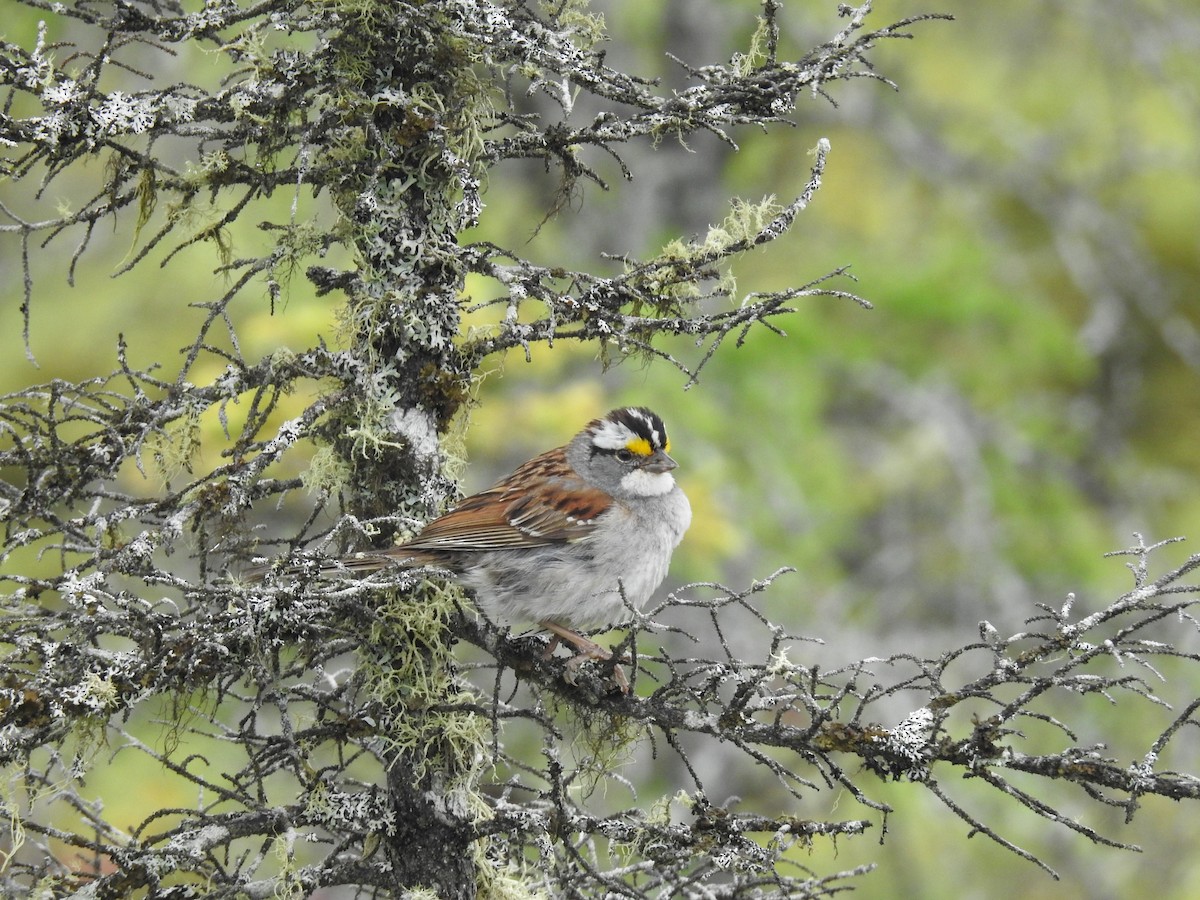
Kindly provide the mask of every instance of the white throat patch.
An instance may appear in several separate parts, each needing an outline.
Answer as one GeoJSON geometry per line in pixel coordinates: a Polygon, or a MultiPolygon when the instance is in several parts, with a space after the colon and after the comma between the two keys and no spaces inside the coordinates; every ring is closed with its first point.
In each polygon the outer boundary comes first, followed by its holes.
{"type": "Polygon", "coordinates": [[[661,496],[671,491],[676,486],[673,476],[667,472],[649,472],[642,469],[637,469],[628,473],[621,478],[620,484],[622,489],[631,495],[644,497],[661,496]]]}

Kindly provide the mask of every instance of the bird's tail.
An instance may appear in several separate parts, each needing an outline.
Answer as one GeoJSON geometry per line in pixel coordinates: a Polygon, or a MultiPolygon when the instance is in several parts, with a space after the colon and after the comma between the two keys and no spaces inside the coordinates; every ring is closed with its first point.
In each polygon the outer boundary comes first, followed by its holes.
{"type": "Polygon", "coordinates": [[[399,547],[375,551],[365,551],[338,558],[324,559],[312,559],[306,562],[293,564],[277,561],[253,566],[242,571],[239,579],[248,583],[261,582],[270,575],[276,577],[293,577],[305,575],[327,578],[368,574],[394,565],[406,568],[414,568],[426,565],[436,565],[438,561],[419,551],[412,551],[399,547]]]}

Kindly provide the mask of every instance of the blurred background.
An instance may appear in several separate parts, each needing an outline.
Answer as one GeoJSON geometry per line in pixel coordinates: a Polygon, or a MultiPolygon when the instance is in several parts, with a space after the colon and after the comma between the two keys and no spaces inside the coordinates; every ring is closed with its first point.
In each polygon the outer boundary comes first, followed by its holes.
{"type": "MultiPolygon", "coordinates": [[[[882,42],[870,59],[900,90],[867,78],[833,86],[833,99],[802,97],[792,127],[735,133],[740,152],[705,136],[623,148],[634,182],[597,157],[612,191],[586,188],[538,230],[560,184],[538,166],[505,165],[491,171],[481,224],[466,240],[489,240],[566,268],[618,271],[599,254],[650,255],[675,237],[698,237],[727,216],[731,199],[792,201],[807,181],[817,140],[832,142],[823,186],[788,236],[734,265],[739,295],[803,284],[847,264],[854,279],[834,283],[872,301],[872,312],[837,298],[801,299],[781,336],[756,330],[739,350],[726,345],[687,392],[684,375],[663,363],[631,360],[604,370],[593,349],[557,345],[490,361],[467,426],[465,491],[477,490],[532,454],[562,442],[592,417],[620,403],[650,405],[666,420],[696,518],[672,569],[673,584],[717,580],[737,589],[786,565],[798,570],[760,598],[765,614],[825,643],[797,645],[794,660],[832,666],[900,651],[933,654],[975,639],[981,619],[1010,635],[1043,603],[1057,606],[1073,591],[1079,615],[1103,607],[1132,583],[1122,560],[1103,558],[1143,534],[1151,541],[1200,531],[1200,4],[1129,0],[981,3],[900,0],[877,4],[871,28],[920,12],[952,12],[957,21],[918,23],[908,39],[882,42]]],[[[958,798],[1007,837],[1037,853],[1064,876],[1059,884],[950,817],[931,797],[908,786],[870,784],[867,793],[896,807],[884,842],[846,841],[799,861],[820,873],[876,861],[882,870],[856,882],[860,898],[1200,897],[1193,810],[1149,799],[1131,825],[1093,803],[1078,803],[1079,818],[1116,839],[1142,845],[1142,855],[1104,848],[963,785],[958,798]]],[[[228,290],[204,247],[112,279],[136,244],[131,221],[98,230],[68,286],[69,236],[34,254],[29,359],[22,338],[20,245],[0,234],[0,393],[54,378],[84,379],[112,371],[121,333],[135,365],[158,359],[171,379],[205,311],[192,307],[228,290]]],[[[685,74],[665,53],[698,67],[745,50],[760,5],[746,0],[615,1],[595,4],[608,23],[608,65],[682,86],[685,74]]],[[[337,339],[337,297],[316,298],[301,276],[273,311],[263,288],[245,291],[234,307],[241,348],[249,359],[337,339]]],[[[795,58],[841,29],[834,2],[784,2],[781,56],[795,58]]],[[[1118,759],[1138,760],[1151,739],[1132,704],[1114,716],[1097,706],[1097,731],[1118,759]]],[[[35,201],[26,186],[0,185],[0,198],[33,220],[89,188],[89,172],[80,170],[35,201]]],[[[219,78],[224,63],[186,49],[179,58],[151,57],[165,80],[219,78]]],[[[815,793],[805,818],[864,816],[849,797],[815,793]]],[[[270,239],[247,218],[231,231],[235,257],[260,252],[270,239]]],[[[8,40],[31,46],[37,15],[9,3],[8,40]]],[[[1184,736],[1174,767],[1200,769],[1195,736],[1184,736]]],[[[1188,556],[1187,543],[1162,549],[1155,562],[1163,572],[1188,556]]],[[[682,339],[663,348],[693,365],[704,352],[682,339]]],[[[203,423],[212,463],[220,444],[216,420],[203,423]]],[[[468,301],[489,300],[495,287],[471,281],[468,301]]],[[[200,383],[220,368],[203,362],[189,380],[200,383]]],[[[1054,800],[1070,809],[1076,795],[1057,785],[1054,800]]],[[[580,98],[579,122],[595,108],[580,98]]]]}

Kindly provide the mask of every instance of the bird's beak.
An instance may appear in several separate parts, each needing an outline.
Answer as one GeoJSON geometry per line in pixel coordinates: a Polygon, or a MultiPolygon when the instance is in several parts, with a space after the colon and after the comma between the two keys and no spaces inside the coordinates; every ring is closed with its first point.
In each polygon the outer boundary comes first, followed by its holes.
{"type": "Polygon", "coordinates": [[[653,473],[663,473],[668,472],[678,467],[678,463],[674,460],[662,450],[658,450],[643,464],[642,468],[646,471],[653,473]]]}

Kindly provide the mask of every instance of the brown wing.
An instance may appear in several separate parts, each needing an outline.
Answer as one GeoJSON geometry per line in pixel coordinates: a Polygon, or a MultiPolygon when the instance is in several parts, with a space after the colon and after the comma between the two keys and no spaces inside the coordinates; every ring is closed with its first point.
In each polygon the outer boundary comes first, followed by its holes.
{"type": "Polygon", "coordinates": [[[478,551],[543,546],[583,540],[591,534],[598,516],[608,509],[612,501],[609,495],[585,483],[568,466],[563,449],[559,448],[531,460],[491,488],[467,498],[454,509],[429,523],[416,538],[387,552],[393,556],[404,551],[478,551]]]}

